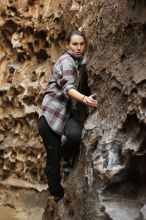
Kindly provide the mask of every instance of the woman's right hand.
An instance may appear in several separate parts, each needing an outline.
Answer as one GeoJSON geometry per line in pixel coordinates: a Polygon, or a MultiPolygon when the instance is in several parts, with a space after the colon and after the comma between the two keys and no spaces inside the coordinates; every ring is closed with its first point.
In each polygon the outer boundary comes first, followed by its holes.
{"type": "Polygon", "coordinates": [[[95,99],[96,95],[97,94],[93,94],[89,96],[84,96],[82,102],[87,105],[89,106],[96,107],[97,107],[97,100],[95,99]]]}

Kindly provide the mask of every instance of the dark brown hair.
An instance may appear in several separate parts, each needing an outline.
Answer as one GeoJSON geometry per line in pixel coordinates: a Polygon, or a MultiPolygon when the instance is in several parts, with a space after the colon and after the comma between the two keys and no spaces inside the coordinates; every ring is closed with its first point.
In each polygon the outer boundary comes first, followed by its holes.
{"type": "Polygon", "coordinates": [[[65,42],[68,43],[70,43],[72,35],[73,36],[74,35],[78,35],[83,37],[85,41],[86,44],[86,38],[84,32],[77,30],[73,30],[69,32],[68,33],[66,36],[65,42]]]}

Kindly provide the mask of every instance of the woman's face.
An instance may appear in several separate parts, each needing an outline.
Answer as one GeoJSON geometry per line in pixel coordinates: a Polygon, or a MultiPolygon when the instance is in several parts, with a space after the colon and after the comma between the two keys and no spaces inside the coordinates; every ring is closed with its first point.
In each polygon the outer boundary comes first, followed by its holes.
{"type": "Polygon", "coordinates": [[[69,43],[66,43],[66,47],[67,49],[72,51],[77,58],[78,58],[82,57],[84,52],[85,46],[85,41],[83,37],[78,35],[75,35],[71,36],[71,39],[69,43]]]}

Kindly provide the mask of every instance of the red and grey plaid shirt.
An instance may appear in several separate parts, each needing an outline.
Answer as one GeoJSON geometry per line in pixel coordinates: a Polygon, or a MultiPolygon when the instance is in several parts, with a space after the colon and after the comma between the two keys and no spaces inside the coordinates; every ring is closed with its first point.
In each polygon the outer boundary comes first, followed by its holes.
{"type": "Polygon", "coordinates": [[[67,94],[69,89],[73,88],[77,89],[79,84],[77,66],[76,61],[73,57],[69,52],[65,52],[57,61],[54,66],[52,70],[51,75],[49,79],[48,89],[46,93],[45,94],[41,107],[41,111],[40,116],[44,115],[50,127],[57,133],[61,135],[63,134],[64,130],[64,126],[68,118],[70,113],[70,109],[69,106],[70,106],[72,101],[69,98],[67,94]]]}

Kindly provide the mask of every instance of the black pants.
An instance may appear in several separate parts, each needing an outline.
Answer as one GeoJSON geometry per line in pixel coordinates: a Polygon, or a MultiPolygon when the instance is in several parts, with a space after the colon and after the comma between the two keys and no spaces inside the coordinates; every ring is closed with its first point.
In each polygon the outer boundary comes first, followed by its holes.
{"type": "Polygon", "coordinates": [[[65,126],[65,134],[67,138],[67,140],[63,146],[61,146],[61,136],[54,132],[49,126],[44,116],[41,116],[38,123],[38,129],[43,141],[47,155],[46,168],[46,174],[48,182],[49,190],[51,195],[56,196],[63,197],[64,194],[64,190],[60,183],[61,179],[60,172],[60,157],[63,156],[64,160],[69,160],[72,156],[74,152],[78,151],[80,143],[82,130],[83,126],[82,124],[76,115],[72,114],[68,120],[65,126]]]}

